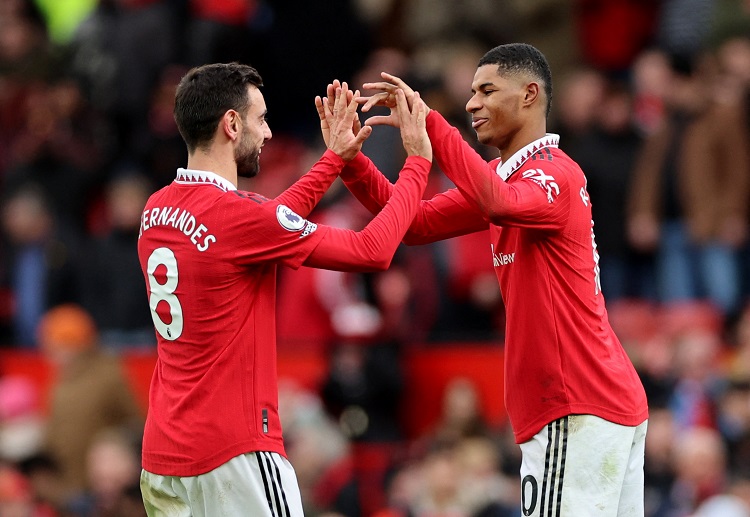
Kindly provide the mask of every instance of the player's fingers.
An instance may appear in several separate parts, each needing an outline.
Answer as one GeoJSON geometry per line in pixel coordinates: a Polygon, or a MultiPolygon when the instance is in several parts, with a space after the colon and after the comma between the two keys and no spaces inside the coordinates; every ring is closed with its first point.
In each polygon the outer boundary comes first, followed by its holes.
{"type": "Polygon", "coordinates": [[[363,89],[368,90],[380,90],[385,92],[394,93],[398,86],[388,82],[374,82],[370,83],[363,83],[363,89]]]}
{"type": "Polygon", "coordinates": [[[380,93],[376,94],[369,97],[360,97],[358,102],[364,102],[364,105],[362,107],[362,112],[366,112],[370,110],[373,106],[385,105],[388,99],[389,93],[385,92],[380,93]]]}
{"type": "Polygon", "coordinates": [[[337,91],[337,109],[340,110],[341,115],[343,116],[345,111],[346,111],[347,105],[348,86],[346,82],[342,82],[341,87],[337,91]]]}
{"type": "Polygon", "coordinates": [[[422,103],[420,101],[420,97],[418,92],[414,92],[413,97],[412,105],[411,109],[411,113],[416,114],[418,111],[418,109],[422,103]]]}
{"type": "Polygon", "coordinates": [[[346,117],[344,122],[350,126],[356,116],[358,105],[354,98],[359,95],[359,91],[354,91],[350,97],[349,103],[347,104],[346,113],[346,117]]]}
{"type": "Polygon", "coordinates": [[[323,99],[324,111],[326,118],[326,120],[330,123],[328,124],[332,123],[334,116],[332,104],[330,102],[328,98],[323,99]]]}
{"type": "Polygon", "coordinates": [[[340,109],[341,89],[340,87],[335,89],[334,101],[332,107],[332,113],[335,118],[337,116],[340,109]]]}
{"type": "Polygon", "coordinates": [[[351,112],[356,112],[358,105],[358,104],[355,99],[360,96],[359,95],[359,90],[355,90],[357,91],[351,92],[348,96],[348,101],[347,110],[351,112]]]}
{"type": "Polygon", "coordinates": [[[419,92],[415,92],[415,100],[414,105],[417,110],[417,116],[420,127],[424,127],[426,119],[426,113],[425,104],[421,101],[421,97],[419,92]]]}
{"type": "Polygon", "coordinates": [[[323,104],[323,100],[320,96],[316,96],[315,99],[315,104],[321,123],[326,122],[327,124],[327,121],[325,112],[325,108],[323,104]]]}
{"type": "Polygon", "coordinates": [[[375,116],[368,118],[365,122],[365,127],[369,126],[382,125],[386,125],[395,126],[396,124],[392,116],[375,116]]]}
{"type": "Polygon", "coordinates": [[[381,76],[392,84],[399,88],[410,94],[413,93],[412,88],[407,85],[402,79],[394,75],[390,74],[386,72],[381,72],[381,76]]]}
{"type": "Polygon", "coordinates": [[[355,140],[356,145],[360,145],[369,137],[373,130],[372,126],[364,126],[357,134],[355,140]]]}
{"type": "Polygon", "coordinates": [[[405,94],[403,90],[399,89],[396,93],[396,108],[398,112],[399,116],[401,120],[406,120],[406,118],[412,115],[409,109],[408,104],[406,100],[405,94]]]}
{"type": "Polygon", "coordinates": [[[327,87],[327,97],[331,106],[333,106],[333,105],[335,101],[335,96],[336,88],[340,87],[340,83],[337,79],[330,83],[327,87]]]}

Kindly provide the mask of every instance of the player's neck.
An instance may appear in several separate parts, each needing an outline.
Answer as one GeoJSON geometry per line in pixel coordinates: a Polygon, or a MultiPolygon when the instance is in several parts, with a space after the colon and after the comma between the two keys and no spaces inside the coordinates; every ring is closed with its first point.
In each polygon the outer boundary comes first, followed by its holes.
{"type": "Polygon", "coordinates": [[[509,141],[507,145],[499,149],[501,158],[504,163],[508,161],[514,154],[527,145],[539,139],[543,138],[546,134],[546,121],[543,120],[537,123],[524,125],[509,141]]]}
{"type": "Polygon", "coordinates": [[[237,167],[233,154],[228,156],[223,156],[228,153],[218,153],[211,150],[206,151],[198,150],[188,157],[187,169],[199,170],[212,172],[231,182],[236,188],[238,184],[237,167]]]}

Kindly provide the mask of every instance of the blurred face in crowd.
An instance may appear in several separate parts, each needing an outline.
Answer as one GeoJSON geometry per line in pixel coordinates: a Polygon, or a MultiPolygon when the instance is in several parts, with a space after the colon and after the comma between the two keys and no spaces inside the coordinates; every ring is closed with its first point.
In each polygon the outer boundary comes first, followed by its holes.
{"type": "Polygon", "coordinates": [[[19,244],[26,244],[41,241],[49,234],[52,223],[49,213],[44,205],[44,201],[34,192],[25,192],[17,195],[7,201],[2,211],[2,222],[3,228],[12,241],[19,244]]]}
{"type": "Polygon", "coordinates": [[[262,147],[266,141],[271,139],[272,135],[266,119],[267,109],[263,95],[258,88],[249,85],[249,106],[242,121],[242,133],[235,151],[235,159],[239,176],[250,178],[256,176],[260,169],[259,158],[262,147]]]}

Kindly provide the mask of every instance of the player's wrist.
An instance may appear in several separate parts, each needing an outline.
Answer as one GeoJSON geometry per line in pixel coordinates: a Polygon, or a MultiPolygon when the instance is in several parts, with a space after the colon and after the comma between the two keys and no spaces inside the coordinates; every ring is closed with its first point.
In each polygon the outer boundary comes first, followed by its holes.
{"type": "Polygon", "coordinates": [[[350,161],[346,162],[341,174],[341,178],[345,180],[354,180],[363,172],[368,168],[368,159],[360,150],[350,161]]]}

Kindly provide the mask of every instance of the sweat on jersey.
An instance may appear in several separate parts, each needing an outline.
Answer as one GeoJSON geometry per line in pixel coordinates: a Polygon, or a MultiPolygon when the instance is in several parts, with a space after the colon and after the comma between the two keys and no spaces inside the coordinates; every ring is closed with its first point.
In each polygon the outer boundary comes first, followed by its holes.
{"type": "MultiPolygon", "coordinates": [[[[212,172],[178,169],[176,180],[150,197],[142,214],[138,250],[158,343],[158,356],[150,387],[149,406],[143,438],[142,467],[152,473],[171,476],[195,476],[209,471],[240,454],[257,450],[285,454],[278,411],[276,355],[276,266],[300,267],[325,237],[327,248],[350,255],[354,232],[315,224],[306,218],[345,164],[336,154],[328,150],[312,170],[273,201],[252,192],[239,191],[230,182],[212,172]]],[[[387,217],[379,217],[370,222],[367,243],[380,248],[387,242],[394,252],[412,217],[425,185],[430,162],[420,157],[407,158],[404,186],[389,204],[387,217]]],[[[290,318],[305,316],[297,314],[283,314],[290,318]]]]}
{"type": "MultiPolygon", "coordinates": [[[[426,120],[437,163],[457,187],[423,202],[403,242],[410,244],[421,244],[489,228],[491,236],[487,259],[492,261],[506,308],[506,332],[504,362],[505,403],[517,444],[530,440],[546,423],[570,414],[591,414],[621,425],[636,426],[649,416],[644,388],[631,362],[610,326],[600,286],[598,259],[586,179],[579,166],[557,147],[557,135],[549,135],[527,145],[504,164],[498,159],[488,164],[463,139],[460,133],[433,109],[426,120]]],[[[355,196],[371,210],[376,212],[390,194],[391,185],[361,153],[347,167],[341,177],[355,196]]]]}

